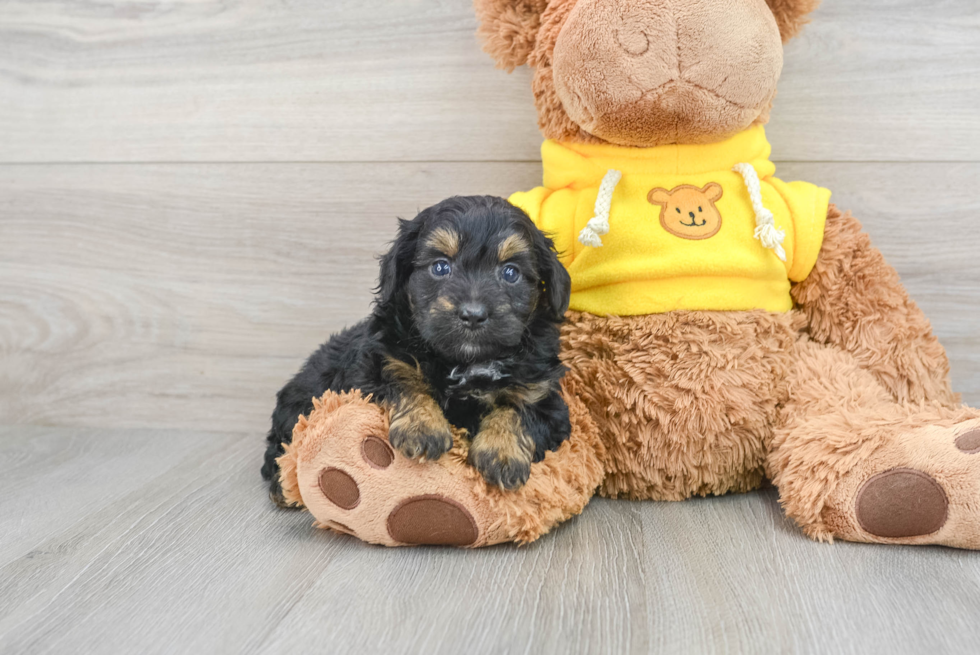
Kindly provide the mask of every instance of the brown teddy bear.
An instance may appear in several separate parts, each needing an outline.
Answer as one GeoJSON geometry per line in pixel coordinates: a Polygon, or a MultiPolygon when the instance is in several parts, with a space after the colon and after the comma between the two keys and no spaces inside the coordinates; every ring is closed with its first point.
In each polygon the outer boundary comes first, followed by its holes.
{"type": "Polygon", "coordinates": [[[534,96],[543,136],[544,185],[510,199],[553,236],[573,281],[571,307],[563,333],[565,389],[573,424],[572,438],[533,467],[529,484],[514,493],[489,487],[465,463],[465,441],[436,463],[406,461],[386,444],[387,413],[356,393],[325,396],[294,431],[294,443],[281,460],[286,497],[314,513],[320,525],[386,545],[433,543],[476,546],[505,541],[530,542],[582,509],[594,492],[613,498],[668,500],[757,489],[766,477],[776,485],[786,512],[811,538],[980,548],[980,411],[961,405],[949,385],[947,359],[928,322],[854,218],[830,204],[830,191],[802,182],[784,183],[776,177],[764,131],[782,64],[782,44],[800,30],[817,0],[475,0],[486,51],[506,70],[526,63],[534,68],[534,96]]]}

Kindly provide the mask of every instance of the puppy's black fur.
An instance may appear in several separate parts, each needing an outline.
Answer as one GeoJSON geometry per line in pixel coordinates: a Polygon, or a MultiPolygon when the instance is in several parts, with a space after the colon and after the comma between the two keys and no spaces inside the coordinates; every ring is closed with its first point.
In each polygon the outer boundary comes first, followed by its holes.
{"type": "Polygon", "coordinates": [[[450,425],[465,429],[471,439],[470,461],[490,483],[506,488],[518,488],[527,481],[530,465],[561,444],[570,434],[568,411],[558,389],[565,370],[559,359],[559,327],[569,303],[570,278],[555,254],[553,243],[533,225],[527,214],[499,197],[453,197],[421,212],[413,221],[400,220],[398,237],[381,260],[380,282],[371,316],[335,335],[311,355],[298,374],[278,393],[262,474],[271,484],[272,499],[283,505],[276,458],[283,453],[298,417],[313,410],[312,399],[329,390],[338,392],[359,389],[392,409],[390,442],[407,457],[437,459],[452,447],[450,425]]]}

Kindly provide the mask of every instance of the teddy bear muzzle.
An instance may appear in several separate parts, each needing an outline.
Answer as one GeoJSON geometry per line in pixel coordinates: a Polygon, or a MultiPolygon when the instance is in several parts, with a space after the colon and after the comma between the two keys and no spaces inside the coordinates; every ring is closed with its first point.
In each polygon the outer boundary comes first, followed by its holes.
{"type": "Polygon", "coordinates": [[[741,131],[767,115],[782,67],[782,46],[778,27],[764,0],[742,0],[720,3],[710,0],[579,0],[569,15],[554,46],[553,65],[555,90],[569,117],[590,134],[618,145],[653,146],[676,142],[699,143],[715,141],[741,131]]]}

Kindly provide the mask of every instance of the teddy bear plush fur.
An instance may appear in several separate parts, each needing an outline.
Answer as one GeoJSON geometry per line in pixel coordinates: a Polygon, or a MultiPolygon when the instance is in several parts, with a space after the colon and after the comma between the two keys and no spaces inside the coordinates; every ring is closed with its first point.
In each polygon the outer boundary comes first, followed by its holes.
{"type": "MultiPolygon", "coordinates": [[[[322,525],[382,544],[441,543],[474,546],[504,541],[531,541],[583,508],[594,491],[606,497],[665,501],[751,490],[771,479],[788,516],[814,539],[980,547],[980,411],[962,405],[950,387],[946,354],[897,276],[852,215],[824,202],[813,266],[790,287],[791,310],[679,308],[646,313],[570,311],[563,332],[565,390],[575,424],[571,440],[534,467],[526,489],[505,493],[486,485],[465,466],[464,440],[442,461],[418,464],[385,449],[382,469],[371,463],[363,444],[367,436],[384,443],[384,412],[360,396],[329,396],[295,429],[294,444],[283,458],[283,485],[294,504],[308,506],[322,525]],[[346,489],[349,508],[330,499],[346,489]]],[[[667,147],[722,143],[767,124],[782,64],[782,44],[800,31],[818,0],[475,0],[484,47],[502,69],[530,64],[541,132],[559,147],[623,157],[667,147]]],[[[651,209],[664,221],[673,196],[669,189],[650,189],[651,209]]],[[[698,184],[690,189],[713,203],[723,191],[698,184]]],[[[573,290],[585,284],[572,266],[573,290]]],[[[573,233],[564,246],[578,252],[573,233]]]]}

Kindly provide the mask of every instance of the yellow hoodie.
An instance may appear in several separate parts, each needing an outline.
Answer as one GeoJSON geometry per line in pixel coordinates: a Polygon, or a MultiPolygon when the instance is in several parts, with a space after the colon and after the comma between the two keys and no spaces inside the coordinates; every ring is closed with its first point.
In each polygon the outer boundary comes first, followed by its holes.
{"type": "Polygon", "coordinates": [[[771,148],[760,125],[720,143],[639,148],[546,141],[542,148],[544,186],[512,195],[511,202],[525,210],[539,228],[552,236],[572,279],[571,309],[602,315],[636,315],[681,310],[765,310],[782,313],[791,309],[790,281],[803,281],[813,268],[822,242],[831,192],[804,182],[785,183],[773,177],[776,168],[769,160],[771,148]]]}

